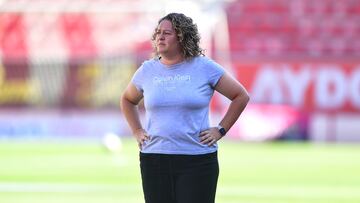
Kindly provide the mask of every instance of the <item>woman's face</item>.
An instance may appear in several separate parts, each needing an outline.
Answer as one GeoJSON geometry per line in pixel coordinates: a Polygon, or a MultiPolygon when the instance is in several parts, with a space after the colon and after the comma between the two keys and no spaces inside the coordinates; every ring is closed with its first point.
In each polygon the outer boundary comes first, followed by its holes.
{"type": "Polygon", "coordinates": [[[171,22],[168,20],[163,20],[158,26],[155,33],[155,39],[157,52],[162,56],[167,55],[173,55],[180,54],[181,52],[180,45],[178,41],[176,32],[173,27],[171,22]]]}

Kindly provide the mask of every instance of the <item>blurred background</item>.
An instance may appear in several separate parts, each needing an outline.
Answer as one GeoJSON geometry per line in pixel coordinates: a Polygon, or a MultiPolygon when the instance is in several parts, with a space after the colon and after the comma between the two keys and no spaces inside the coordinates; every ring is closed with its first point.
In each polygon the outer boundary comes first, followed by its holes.
{"type": "MultiPolygon", "coordinates": [[[[219,182],[218,202],[360,202],[360,149],[360,0],[250,0],[157,0],[0,0],[0,202],[142,202],[141,184],[139,176],[136,144],[122,115],[119,106],[120,95],[141,63],[152,56],[150,38],[159,18],[170,12],[181,12],[191,17],[197,24],[202,37],[201,44],[207,55],[222,65],[247,88],[251,97],[250,104],[220,145],[223,154],[224,176],[219,182]]],[[[229,101],[215,93],[211,106],[211,122],[216,124],[224,113],[229,101]]]]}

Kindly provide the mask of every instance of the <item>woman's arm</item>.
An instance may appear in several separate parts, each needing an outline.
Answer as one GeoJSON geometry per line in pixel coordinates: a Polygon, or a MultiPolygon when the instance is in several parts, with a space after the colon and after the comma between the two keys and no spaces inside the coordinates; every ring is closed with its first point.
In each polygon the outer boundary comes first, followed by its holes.
{"type": "MultiPolygon", "coordinates": [[[[219,124],[220,126],[224,127],[227,132],[234,124],[241,114],[245,108],[249,100],[249,95],[245,89],[236,79],[232,78],[229,74],[225,73],[220,79],[214,89],[226,97],[231,100],[231,102],[227,111],[223,118],[219,124]]],[[[200,133],[201,143],[211,145],[213,144],[222,137],[217,128],[215,127],[208,130],[203,131],[200,133]]]]}
{"type": "Polygon", "coordinates": [[[145,141],[149,139],[149,137],[145,131],[142,127],[139,117],[138,109],[137,106],[140,101],[143,97],[143,94],[139,91],[136,88],[132,83],[130,83],[125,90],[121,97],[121,101],[120,105],[122,112],[126,119],[132,131],[132,132],[136,139],[138,143],[140,150],[142,145],[145,141]]]}
{"type": "Polygon", "coordinates": [[[229,75],[225,73],[221,78],[215,87],[216,92],[217,91],[226,97],[231,100],[231,102],[227,111],[225,115],[219,124],[220,125],[225,128],[226,132],[227,131],[231,128],[245,108],[249,100],[250,99],[248,94],[244,87],[235,79],[233,78],[229,75]]]}

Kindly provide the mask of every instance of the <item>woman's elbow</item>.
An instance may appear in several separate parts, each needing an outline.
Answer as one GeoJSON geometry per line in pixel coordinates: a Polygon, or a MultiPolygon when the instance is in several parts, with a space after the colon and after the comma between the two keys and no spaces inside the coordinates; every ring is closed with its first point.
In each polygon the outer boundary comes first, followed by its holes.
{"type": "Polygon", "coordinates": [[[134,95],[130,93],[125,91],[121,96],[120,100],[120,104],[121,106],[128,105],[134,105],[134,106],[138,105],[141,99],[141,97],[139,96],[134,96],[134,95]]]}
{"type": "Polygon", "coordinates": [[[126,100],[126,96],[125,93],[122,93],[120,97],[120,103],[124,103],[122,102],[126,100]]]}
{"type": "Polygon", "coordinates": [[[248,93],[245,89],[243,89],[238,93],[237,97],[239,101],[240,99],[241,103],[242,103],[246,105],[250,100],[250,97],[248,93]]]}
{"type": "Polygon", "coordinates": [[[248,92],[246,91],[245,91],[243,96],[244,98],[244,100],[247,104],[250,100],[250,96],[248,92]]]}
{"type": "Polygon", "coordinates": [[[121,94],[120,99],[120,103],[119,104],[121,109],[123,110],[124,106],[125,101],[126,103],[126,98],[124,94],[125,93],[121,94]]]}

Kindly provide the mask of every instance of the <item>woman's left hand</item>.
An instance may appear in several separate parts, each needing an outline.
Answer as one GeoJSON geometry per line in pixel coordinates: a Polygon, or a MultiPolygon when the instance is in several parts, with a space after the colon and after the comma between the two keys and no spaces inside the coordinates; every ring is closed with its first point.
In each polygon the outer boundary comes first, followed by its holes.
{"type": "Polygon", "coordinates": [[[208,144],[206,145],[210,146],[214,144],[220,139],[222,138],[222,136],[219,131],[217,127],[213,127],[203,131],[199,133],[200,141],[203,144],[208,144]]]}

